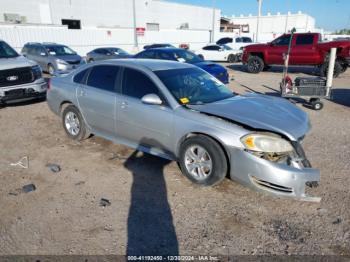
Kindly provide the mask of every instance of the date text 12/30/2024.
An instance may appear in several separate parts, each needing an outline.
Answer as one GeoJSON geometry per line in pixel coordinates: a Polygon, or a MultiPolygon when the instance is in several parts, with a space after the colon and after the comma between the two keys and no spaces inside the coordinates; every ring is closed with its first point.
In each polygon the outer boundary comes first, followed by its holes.
{"type": "Polygon", "coordinates": [[[129,261],[219,261],[219,258],[215,256],[201,255],[197,256],[128,256],[127,259],[129,261]]]}

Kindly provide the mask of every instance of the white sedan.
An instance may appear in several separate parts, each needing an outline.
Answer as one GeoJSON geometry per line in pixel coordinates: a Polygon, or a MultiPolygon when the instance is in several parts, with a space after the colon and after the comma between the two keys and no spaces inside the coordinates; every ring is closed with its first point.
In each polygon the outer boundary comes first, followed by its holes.
{"type": "Polygon", "coordinates": [[[239,61],[239,58],[241,54],[241,51],[237,50],[233,50],[233,49],[226,45],[209,44],[194,52],[198,55],[198,56],[205,60],[220,61],[226,61],[230,63],[233,63],[239,61]]]}

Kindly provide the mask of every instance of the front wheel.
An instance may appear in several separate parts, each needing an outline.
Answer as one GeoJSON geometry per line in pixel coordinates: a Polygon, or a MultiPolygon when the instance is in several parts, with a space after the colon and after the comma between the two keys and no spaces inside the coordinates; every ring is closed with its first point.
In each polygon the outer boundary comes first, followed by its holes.
{"type": "Polygon", "coordinates": [[[65,131],[70,138],[74,140],[80,141],[85,139],[89,137],[91,135],[90,134],[87,129],[84,121],[79,111],[75,106],[71,105],[69,105],[63,110],[62,117],[62,123],[65,131]]]}
{"type": "Polygon", "coordinates": [[[249,73],[255,73],[255,74],[259,73],[263,70],[264,66],[264,62],[263,59],[258,56],[251,56],[248,60],[247,65],[247,69],[249,73]]]}
{"type": "Polygon", "coordinates": [[[193,182],[205,186],[211,186],[217,184],[222,181],[225,177],[227,173],[228,168],[227,159],[223,150],[219,144],[214,140],[206,136],[201,135],[197,135],[189,138],[182,143],[180,150],[180,156],[179,163],[182,171],[185,176],[193,182]]]}

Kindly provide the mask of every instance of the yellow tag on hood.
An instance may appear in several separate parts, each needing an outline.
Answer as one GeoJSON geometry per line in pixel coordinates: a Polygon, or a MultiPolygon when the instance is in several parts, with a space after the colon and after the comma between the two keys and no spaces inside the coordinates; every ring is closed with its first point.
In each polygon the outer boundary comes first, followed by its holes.
{"type": "Polygon", "coordinates": [[[182,104],[186,104],[189,103],[189,99],[185,97],[184,98],[180,98],[180,100],[182,104]]]}

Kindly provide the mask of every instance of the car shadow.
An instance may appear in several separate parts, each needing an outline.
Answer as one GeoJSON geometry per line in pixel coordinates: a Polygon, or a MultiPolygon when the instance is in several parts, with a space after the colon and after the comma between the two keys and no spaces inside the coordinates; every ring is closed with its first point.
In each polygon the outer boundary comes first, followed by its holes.
{"type": "MultiPolygon", "coordinates": [[[[292,66],[288,67],[288,72],[291,73],[303,73],[308,75],[319,76],[319,71],[316,67],[306,66],[292,66]]],[[[248,73],[245,65],[241,64],[231,64],[226,67],[233,70],[234,70],[243,72],[248,73]]],[[[265,72],[279,73],[283,73],[284,66],[272,66],[267,70],[265,72]]]]}
{"type": "Polygon", "coordinates": [[[3,104],[0,104],[0,110],[1,108],[10,107],[17,107],[30,105],[45,102],[46,100],[45,96],[44,98],[35,98],[19,102],[7,102],[3,104]]]}
{"type": "Polygon", "coordinates": [[[129,210],[127,227],[128,237],[126,255],[178,255],[178,243],[170,207],[167,198],[167,191],[164,176],[164,169],[171,161],[154,156],[138,151],[134,151],[130,157],[125,161],[124,165],[128,170],[132,172],[133,180],[131,191],[131,204],[129,210]]]}
{"type": "Polygon", "coordinates": [[[331,92],[331,99],[329,99],[329,101],[345,106],[350,107],[350,89],[338,88],[333,88],[331,92]]]}

